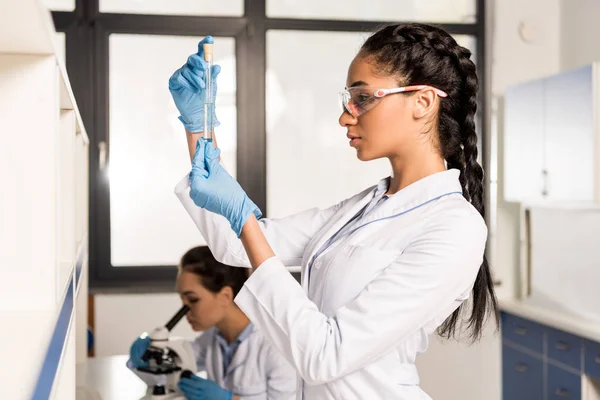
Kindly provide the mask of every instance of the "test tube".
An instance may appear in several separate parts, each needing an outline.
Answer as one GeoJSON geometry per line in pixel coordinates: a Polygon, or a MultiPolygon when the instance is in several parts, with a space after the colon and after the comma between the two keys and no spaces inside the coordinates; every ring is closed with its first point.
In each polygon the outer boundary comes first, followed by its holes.
{"type": "Polygon", "coordinates": [[[207,141],[212,141],[213,135],[214,123],[213,118],[214,102],[212,84],[213,86],[212,78],[213,56],[213,43],[203,43],[204,56],[207,66],[205,83],[206,87],[206,94],[204,106],[204,127],[203,138],[207,141]]]}

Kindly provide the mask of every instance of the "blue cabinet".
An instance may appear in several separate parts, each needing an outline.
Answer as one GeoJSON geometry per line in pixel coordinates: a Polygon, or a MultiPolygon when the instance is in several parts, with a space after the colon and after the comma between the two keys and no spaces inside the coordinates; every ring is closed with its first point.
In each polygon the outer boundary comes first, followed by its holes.
{"type": "Polygon", "coordinates": [[[544,331],[543,326],[534,322],[508,314],[502,313],[501,317],[502,331],[503,339],[525,347],[537,353],[542,354],[543,352],[543,339],[544,331]]]}
{"type": "Polygon", "coordinates": [[[560,368],[552,364],[548,364],[546,385],[547,391],[547,400],[581,399],[581,375],[560,368]]]}
{"type": "Polygon", "coordinates": [[[547,328],[548,358],[558,361],[575,369],[581,369],[582,349],[582,345],[583,341],[580,337],[551,328],[547,328]]]}
{"type": "Polygon", "coordinates": [[[598,343],[503,312],[501,316],[502,328],[502,342],[503,400],[582,400],[582,375],[586,374],[592,377],[600,379],[600,343],[598,343]]]}
{"type": "Polygon", "coordinates": [[[503,361],[502,369],[505,382],[510,382],[510,385],[504,385],[503,399],[520,400],[543,400],[543,362],[540,356],[539,359],[514,349],[505,344],[502,349],[503,361]]]}

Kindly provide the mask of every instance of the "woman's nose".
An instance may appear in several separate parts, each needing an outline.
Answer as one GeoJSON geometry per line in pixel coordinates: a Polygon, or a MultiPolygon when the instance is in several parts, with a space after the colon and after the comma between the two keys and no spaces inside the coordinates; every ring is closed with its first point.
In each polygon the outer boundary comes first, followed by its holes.
{"type": "Polygon", "coordinates": [[[339,118],[339,122],[340,126],[345,127],[356,125],[358,121],[358,119],[347,111],[348,110],[343,110],[343,111],[339,118]]]}

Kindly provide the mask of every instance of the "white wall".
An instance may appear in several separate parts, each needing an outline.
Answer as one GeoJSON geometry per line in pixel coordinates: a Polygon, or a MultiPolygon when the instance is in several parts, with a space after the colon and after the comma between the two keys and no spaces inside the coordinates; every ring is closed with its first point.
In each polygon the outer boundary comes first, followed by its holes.
{"type": "MultiPolygon", "coordinates": [[[[131,345],[135,338],[145,331],[149,332],[154,328],[160,325],[164,325],[179,309],[182,305],[178,295],[174,294],[135,294],[95,295],[95,328],[94,332],[95,346],[95,355],[99,357],[120,354],[128,354],[131,345]]],[[[195,335],[184,318],[173,330],[174,335],[191,338],[195,335]]]]}
{"type": "Polygon", "coordinates": [[[573,68],[596,61],[600,61],[600,47],[597,40],[600,36],[600,25],[597,20],[600,15],[600,2],[597,0],[562,0],[561,21],[562,26],[561,33],[561,69],[565,70],[573,68]]]}
{"type": "Polygon", "coordinates": [[[501,350],[498,337],[493,326],[488,324],[484,337],[478,342],[472,344],[466,339],[458,342],[454,340],[443,340],[438,337],[432,338],[429,349],[417,359],[417,364],[421,381],[420,385],[427,394],[435,400],[501,400],[501,366],[500,362],[501,350]]]}
{"type": "Polygon", "coordinates": [[[519,258],[519,223],[518,204],[503,202],[502,143],[502,106],[504,93],[507,87],[521,82],[556,73],[560,70],[560,14],[561,8],[560,0],[503,0],[496,2],[494,18],[494,43],[492,63],[492,132],[496,134],[496,143],[491,145],[498,151],[492,154],[492,158],[497,160],[497,212],[494,231],[491,232],[490,243],[493,255],[492,262],[497,278],[504,283],[497,289],[501,297],[513,297],[518,289],[516,278],[519,258]]]}
{"type": "Polygon", "coordinates": [[[503,94],[508,86],[521,82],[545,76],[600,60],[600,48],[597,43],[597,39],[600,35],[600,26],[597,22],[597,18],[600,14],[600,3],[596,0],[530,0],[523,2],[508,0],[496,5],[495,22],[495,45],[492,72],[492,122],[496,122],[498,172],[496,229],[491,233],[493,261],[498,278],[504,282],[499,292],[503,296],[513,296],[520,290],[516,278],[519,266],[518,215],[518,204],[502,201],[502,168],[503,148],[502,143],[503,94]]]}

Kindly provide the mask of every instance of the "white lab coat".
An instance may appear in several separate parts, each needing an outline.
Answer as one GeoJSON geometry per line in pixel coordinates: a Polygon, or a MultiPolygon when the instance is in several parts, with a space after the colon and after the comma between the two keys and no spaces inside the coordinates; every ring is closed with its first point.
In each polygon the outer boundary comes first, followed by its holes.
{"type": "MultiPolygon", "coordinates": [[[[469,295],[483,258],[487,234],[485,222],[473,206],[462,197],[458,170],[448,170],[425,178],[396,193],[366,216],[358,230],[343,238],[313,261],[308,283],[307,266],[319,248],[373,198],[374,187],[325,210],[312,209],[286,218],[259,221],[276,256],[265,261],[251,276],[235,299],[237,304],[294,366],[299,376],[297,398],[314,400],[337,399],[351,400],[380,399],[422,400],[430,398],[418,387],[419,379],[414,363],[417,355],[428,348],[428,338],[469,295]],[[302,286],[298,285],[284,266],[302,265],[302,286]]],[[[242,245],[224,218],[196,207],[189,197],[189,181],[185,178],[175,187],[177,195],[203,235],[216,258],[227,265],[248,266],[248,260],[242,245]]]]}
{"type": "MultiPolygon", "coordinates": [[[[223,370],[222,353],[216,336],[217,332],[216,328],[210,328],[192,342],[193,347],[199,371],[206,371],[206,377],[215,382],[223,388],[231,391],[243,400],[290,400],[295,398],[296,380],[296,374],[289,362],[285,360],[279,352],[253,327],[249,336],[240,343],[225,374],[223,370]]],[[[132,371],[150,386],[160,382],[158,376],[134,370],[132,371]]],[[[129,361],[127,365],[131,368],[129,361]]]]}

